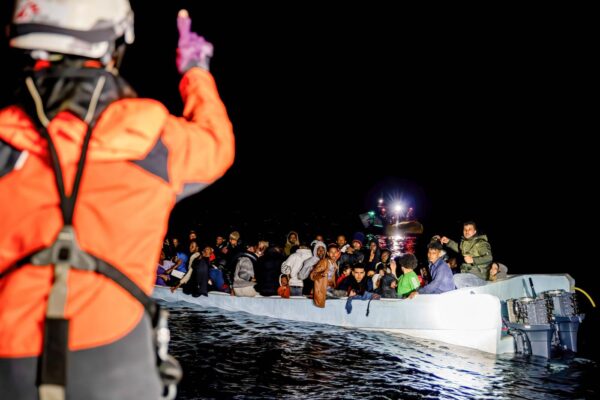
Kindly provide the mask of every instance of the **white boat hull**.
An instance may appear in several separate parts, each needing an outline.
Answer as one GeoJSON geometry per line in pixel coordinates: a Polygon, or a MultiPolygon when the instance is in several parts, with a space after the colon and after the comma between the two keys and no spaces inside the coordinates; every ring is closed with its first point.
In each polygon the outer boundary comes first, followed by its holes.
{"type": "Polygon", "coordinates": [[[387,331],[404,334],[419,338],[434,340],[496,354],[515,352],[511,336],[502,336],[502,326],[500,300],[530,296],[528,277],[533,277],[536,292],[557,289],[569,290],[573,280],[567,275],[521,275],[512,277],[506,280],[480,287],[461,289],[438,295],[420,295],[411,300],[387,299],[371,302],[369,315],[366,316],[368,301],[352,301],[353,311],[348,315],[345,309],[346,299],[327,299],[325,309],[314,306],[312,300],[303,297],[284,299],[277,297],[237,297],[211,291],[210,295],[196,298],[184,294],[179,290],[173,293],[166,287],[156,287],[152,297],[168,302],[183,302],[203,308],[213,307],[229,311],[241,312],[281,319],[324,324],[353,328],[387,331]]]}

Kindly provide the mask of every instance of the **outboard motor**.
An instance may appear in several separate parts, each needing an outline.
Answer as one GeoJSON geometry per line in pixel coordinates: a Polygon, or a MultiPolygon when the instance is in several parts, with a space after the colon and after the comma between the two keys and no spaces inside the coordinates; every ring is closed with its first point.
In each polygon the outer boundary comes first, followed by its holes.
{"type": "Polygon", "coordinates": [[[553,339],[555,345],[563,350],[577,352],[577,334],[579,326],[585,316],[579,313],[575,292],[568,292],[562,290],[551,290],[540,293],[536,298],[530,297],[524,297],[517,299],[510,299],[506,301],[508,321],[506,324],[509,329],[509,333],[515,338],[516,352],[550,358],[553,346],[553,339]]]}
{"type": "Polygon", "coordinates": [[[517,348],[517,352],[527,354],[549,358],[552,350],[552,340],[554,333],[554,328],[551,322],[551,314],[544,299],[536,299],[529,297],[525,297],[517,299],[511,299],[507,301],[509,320],[507,324],[509,328],[509,333],[515,337],[515,341],[517,348]]]}
{"type": "Polygon", "coordinates": [[[565,291],[561,289],[547,291],[540,293],[539,297],[545,300],[548,304],[548,308],[552,310],[552,319],[554,323],[555,333],[559,340],[559,346],[564,350],[568,350],[573,352],[577,352],[577,336],[579,325],[583,320],[585,316],[584,314],[579,314],[579,309],[575,293],[565,291]]]}

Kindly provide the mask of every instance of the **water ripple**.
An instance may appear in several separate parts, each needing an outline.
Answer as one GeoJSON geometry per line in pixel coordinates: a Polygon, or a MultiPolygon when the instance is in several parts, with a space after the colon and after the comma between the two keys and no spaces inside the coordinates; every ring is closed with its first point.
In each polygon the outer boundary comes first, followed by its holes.
{"type": "Polygon", "coordinates": [[[195,310],[172,302],[169,306],[171,313],[172,342],[171,351],[184,366],[184,378],[179,387],[179,399],[227,398],[240,399],[300,398],[337,399],[371,398],[376,399],[515,399],[594,398],[598,396],[598,379],[600,368],[596,362],[576,357],[553,360],[507,355],[496,356],[450,345],[381,332],[354,330],[338,327],[278,320],[241,313],[229,313],[218,310],[195,310]]]}

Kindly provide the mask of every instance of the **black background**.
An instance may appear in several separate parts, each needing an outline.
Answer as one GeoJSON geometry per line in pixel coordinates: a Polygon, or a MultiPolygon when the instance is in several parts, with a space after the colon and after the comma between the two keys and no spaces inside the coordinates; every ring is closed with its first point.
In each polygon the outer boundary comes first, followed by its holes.
{"type": "MultiPolygon", "coordinates": [[[[171,216],[171,231],[199,230],[202,239],[211,240],[215,234],[237,229],[249,237],[259,233],[283,241],[283,234],[293,228],[306,237],[321,231],[331,238],[340,231],[350,235],[361,227],[358,215],[375,206],[377,197],[399,195],[414,209],[426,228],[421,244],[437,233],[459,239],[464,221],[473,218],[490,239],[496,259],[508,265],[510,273],[568,272],[600,302],[600,293],[595,279],[597,239],[582,232],[595,226],[596,149],[591,144],[596,131],[584,123],[593,108],[584,100],[594,94],[588,89],[592,52],[585,46],[585,29],[567,17],[550,19],[513,10],[406,10],[402,13],[374,5],[340,5],[329,9],[301,4],[209,7],[203,2],[182,1],[156,2],[132,1],[136,19],[136,41],[128,50],[121,72],[141,96],[161,99],[174,114],[181,111],[175,62],[177,10],[187,7],[193,19],[193,28],[216,46],[211,68],[234,126],[236,137],[236,162],[223,178],[207,190],[180,203],[171,216]]],[[[0,103],[9,104],[15,75],[4,39],[1,48],[0,103]]],[[[1,4],[2,25],[9,21],[10,4],[1,4]]]]}

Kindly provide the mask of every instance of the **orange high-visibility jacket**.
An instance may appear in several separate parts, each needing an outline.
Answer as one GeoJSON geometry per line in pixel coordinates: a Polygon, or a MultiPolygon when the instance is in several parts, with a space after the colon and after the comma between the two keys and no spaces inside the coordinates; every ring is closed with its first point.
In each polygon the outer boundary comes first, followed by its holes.
{"type": "MultiPolygon", "coordinates": [[[[100,117],[93,131],[73,219],[79,243],[83,250],[106,261],[119,269],[147,293],[151,293],[155,279],[157,261],[171,211],[178,195],[189,189],[197,190],[221,177],[232,164],[234,156],[234,139],[231,124],[210,73],[194,67],[183,76],[180,89],[185,105],[183,117],[172,116],[161,103],[148,99],[123,99],[110,104],[100,117]]],[[[0,111],[0,140],[22,154],[14,169],[0,177],[0,273],[35,250],[53,244],[62,225],[59,197],[46,143],[22,108],[12,106],[0,111]]],[[[123,337],[137,325],[143,314],[143,306],[113,281],[96,273],[71,269],[69,273],[66,318],[70,320],[69,350],[79,350],[111,343],[123,337]]],[[[0,280],[0,357],[29,357],[41,354],[45,311],[53,276],[52,267],[25,265],[0,280]]],[[[87,126],[82,120],[67,112],[61,112],[49,123],[48,130],[57,148],[68,194],[70,193],[87,126]]]]}

